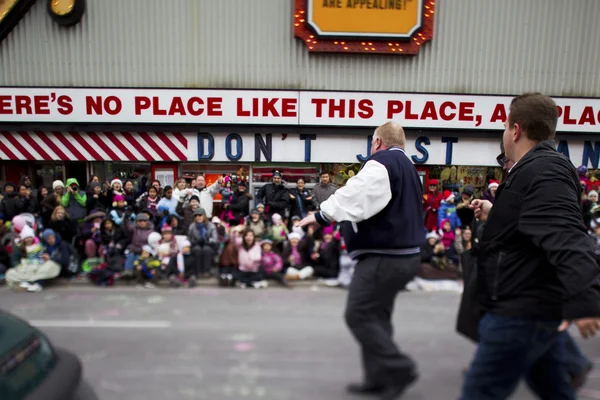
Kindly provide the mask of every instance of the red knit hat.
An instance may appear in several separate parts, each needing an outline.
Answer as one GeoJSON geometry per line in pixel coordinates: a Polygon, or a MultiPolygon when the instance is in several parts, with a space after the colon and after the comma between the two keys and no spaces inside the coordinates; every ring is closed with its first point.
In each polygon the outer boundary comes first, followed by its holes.
{"type": "Polygon", "coordinates": [[[443,192],[443,196],[445,201],[449,201],[450,199],[454,199],[455,197],[454,193],[453,193],[448,190],[446,190],[443,192]]]}
{"type": "Polygon", "coordinates": [[[496,180],[491,180],[489,181],[488,190],[490,190],[490,189],[495,187],[496,189],[499,185],[499,182],[496,180]]]}

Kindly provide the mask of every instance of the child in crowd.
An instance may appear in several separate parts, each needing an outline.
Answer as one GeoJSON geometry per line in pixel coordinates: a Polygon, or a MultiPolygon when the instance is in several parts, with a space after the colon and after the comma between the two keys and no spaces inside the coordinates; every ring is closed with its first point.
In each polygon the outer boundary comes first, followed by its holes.
{"type": "Polygon", "coordinates": [[[256,288],[267,287],[260,272],[260,266],[262,255],[261,247],[257,240],[253,230],[247,230],[243,232],[243,236],[240,237],[239,234],[242,230],[244,226],[240,225],[233,230],[234,234],[234,239],[238,252],[238,267],[239,271],[235,277],[242,289],[251,286],[256,288]]]}
{"type": "Polygon", "coordinates": [[[323,238],[316,253],[314,268],[314,276],[326,279],[337,278],[339,274],[340,245],[339,240],[334,237],[333,226],[327,226],[323,228],[323,238]]]}
{"type": "Polygon", "coordinates": [[[85,254],[87,259],[101,257],[103,256],[103,251],[101,247],[102,238],[101,233],[101,226],[102,222],[106,217],[106,213],[101,210],[93,210],[93,212],[84,218],[83,233],[85,241],[85,254]]]}
{"type": "Polygon", "coordinates": [[[155,252],[150,245],[144,245],[138,258],[134,262],[135,271],[138,284],[149,289],[155,288],[154,282],[158,279],[160,271],[160,261],[155,258],[155,252]]]}
{"type": "Polygon", "coordinates": [[[171,257],[167,270],[167,274],[169,279],[169,284],[173,287],[179,287],[187,281],[190,288],[196,287],[197,281],[196,261],[192,251],[192,246],[190,241],[186,239],[180,243],[180,250],[176,257],[171,257]]]}
{"type": "Polygon", "coordinates": [[[281,257],[277,254],[273,252],[271,240],[266,239],[262,241],[262,246],[261,271],[263,275],[264,279],[274,280],[278,282],[282,285],[287,287],[289,286],[282,272],[283,265],[283,261],[281,257]]]}
{"type": "Polygon", "coordinates": [[[265,214],[265,208],[264,204],[260,203],[256,206],[256,209],[259,213],[261,221],[262,219],[265,223],[265,224],[269,222],[265,214]]]}
{"type": "MultiPolygon", "coordinates": [[[[298,216],[293,216],[291,219],[291,227],[292,225],[291,233],[295,233],[299,235],[301,240],[305,235],[306,233],[302,227],[296,226],[296,224],[300,221],[300,217],[298,216]]],[[[289,235],[288,238],[289,240],[289,235]]]]}
{"type": "Polygon", "coordinates": [[[105,219],[102,223],[101,228],[101,245],[105,263],[107,264],[107,268],[115,272],[122,272],[124,260],[123,253],[127,245],[128,240],[122,229],[109,219],[105,219]]]}
{"type": "Polygon", "coordinates": [[[272,242],[275,249],[280,255],[283,249],[283,244],[286,240],[289,232],[285,224],[282,219],[281,215],[277,213],[272,215],[272,224],[269,229],[269,233],[268,237],[272,242]]]}
{"type": "MultiPolygon", "coordinates": [[[[135,205],[136,195],[137,194],[135,190],[133,182],[130,180],[126,180],[124,183],[124,187],[123,194],[126,204],[128,207],[132,207],[135,205]]],[[[113,194],[113,202],[115,201],[114,196],[113,194]]]]}
{"type": "Polygon", "coordinates": [[[450,222],[452,231],[461,226],[461,222],[458,217],[455,205],[455,194],[447,190],[444,193],[444,199],[442,202],[438,211],[438,221],[440,228],[442,225],[442,221],[447,220],[450,222]]]}
{"type": "Polygon", "coordinates": [[[284,260],[285,274],[286,279],[290,280],[307,279],[312,277],[314,273],[314,269],[310,266],[306,266],[306,261],[304,255],[306,250],[302,248],[301,237],[294,232],[289,235],[289,243],[284,248],[282,255],[283,260],[284,260]]]}
{"type": "MultiPolygon", "coordinates": [[[[112,211],[111,209],[109,216],[114,222],[118,226],[122,226],[124,218],[127,218],[128,207],[124,195],[118,194],[113,197],[112,211]]],[[[135,219],[135,214],[131,214],[131,218],[135,219]]]]}
{"type": "Polygon", "coordinates": [[[47,280],[57,277],[61,271],[60,265],[51,259],[35,234],[33,229],[27,225],[20,231],[20,241],[18,246],[13,251],[20,260],[20,263],[15,267],[8,269],[5,276],[7,283],[12,287],[17,287],[30,292],[38,292],[42,290],[41,282],[47,280]]]}
{"type": "Polygon", "coordinates": [[[178,245],[173,234],[173,229],[168,225],[166,224],[161,227],[161,231],[162,237],[158,243],[158,250],[157,248],[158,257],[161,263],[161,270],[166,272],[166,270],[171,258],[176,257],[179,251],[178,245]]]}
{"type": "Polygon", "coordinates": [[[453,245],[455,240],[455,234],[452,229],[451,223],[449,219],[443,219],[440,224],[440,239],[446,250],[450,249],[453,245]]]}
{"type": "Polygon", "coordinates": [[[250,213],[250,217],[247,222],[248,228],[253,231],[256,237],[261,238],[265,236],[266,232],[265,225],[260,213],[257,209],[253,209],[250,213]]]}
{"type": "Polygon", "coordinates": [[[118,195],[124,196],[122,197],[125,198],[125,192],[123,189],[123,184],[121,180],[117,178],[115,178],[111,181],[110,186],[110,190],[108,194],[108,198],[110,199],[110,203],[114,208],[115,204],[115,200],[114,197],[118,195]]]}

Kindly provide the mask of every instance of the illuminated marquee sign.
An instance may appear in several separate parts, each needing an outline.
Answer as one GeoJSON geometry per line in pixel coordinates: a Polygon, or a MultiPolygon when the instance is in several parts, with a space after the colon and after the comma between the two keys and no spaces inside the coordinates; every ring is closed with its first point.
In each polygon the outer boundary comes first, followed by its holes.
{"type": "MultiPolygon", "coordinates": [[[[71,26],[77,24],[81,19],[85,10],[85,0],[45,0],[48,12],[52,19],[58,24],[62,26],[71,26]]],[[[36,1],[37,0],[0,0],[0,43],[4,40],[36,1]]]]}
{"type": "Polygon", "coordinates": [[[435,9],[435,0],[295,0],[294,21],[295,36],[301,38],[311,52],[385,53],[412,55],[418,54],[422,43],[432,40],[435,9]]]}

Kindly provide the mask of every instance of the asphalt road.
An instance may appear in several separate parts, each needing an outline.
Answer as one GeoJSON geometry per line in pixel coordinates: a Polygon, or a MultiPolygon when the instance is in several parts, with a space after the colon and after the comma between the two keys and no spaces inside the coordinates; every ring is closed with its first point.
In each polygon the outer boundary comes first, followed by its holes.
{"type": "MultiPolygon", "coordinates": [[[[252,290],[208,288],[151,290],[131,288],[56,287],[37,293],[16,293],[4,288],[0,288],[0,306],[29,320],[43,329],[55,344],[72,350],[82,359],[87,378],[103,400],[262,399],[271,400],[352,399],[343,389],[348,382],[361,380],[361,372],[358,348],[342,321],[345,292],[338,289],[305,287],[288,290],[276,288],[252,290]]],[[[454,322],[459,296],[451,293],[402,293],[398,299],[394,318],[397,342],[419,362],[421,378],[402,398],[409,400],[437,400],[456,399],[460,391],[462,371],[472,356],[474,346],[454,333],[454,322]]],[[[600,372],[593,373],[586,388],[587,398],[600,398],[600,372]]],[[[587,354],[600,364],[600,339],[581,342],[587,354]]],[[[515,399],[532,399],[526,388],[521,388],[515,399]]]]}

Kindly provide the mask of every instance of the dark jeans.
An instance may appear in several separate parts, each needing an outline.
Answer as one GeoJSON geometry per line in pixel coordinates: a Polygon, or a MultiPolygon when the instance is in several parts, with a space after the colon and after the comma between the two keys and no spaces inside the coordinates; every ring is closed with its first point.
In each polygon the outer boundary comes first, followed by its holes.
{"type": "Polygon", "coordinates": [[[417,273],[420,263],[420,255],[404,257],[380,256],[368,256],[357,263],[349,290],[345,319],[348,326],[361,347],[366,384],[381,385],[387,385],[394,379],[395,375],[414,369],[416,365],[411,358],[401,352],[393,341],[393,328],[391,322],[394,304],[397,294],[417,273]]]}
{"type": "Polygon", "coordinates": [[[562,321],[541,321],[510,318],[487,312],[481,320],[479,326],[480,341],[473,361],[465,379],[461,400],[503,400],[509,398],[516,388],[521,378],[525,379],[531,390],[541,399],[577,399],[570,385],[567,373],[565,344],[567,335],[556,330],[562,321]]]}
{"type": "Polygon", "coordinates": [[[212,265],[215,252],[213,248],[207,245],[199,246],[201,245],[195,245],[192,249],[195,258],[196,266],[196,272],[199,274],[205,274],[210,272],[212,265]]]}
{"type": "Polygon", "coordinates": [[[565,332],[565,341],[566,363],[566,368],[568,373],[570,377],[574,377],[579,375],[587,371],[593,364],[591,360],[590,360],[583,354],[578,346],[569,334],[565,332]]]}
{"type": "Polygon", "coordinates": [[[252,283],[257,282],[263,280],[263,275],[259,272],[252,272],[236,271],[235,275],[234,273],[234,278],[241,283],[248,285],[252,285],[252,283]]]}

